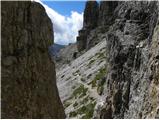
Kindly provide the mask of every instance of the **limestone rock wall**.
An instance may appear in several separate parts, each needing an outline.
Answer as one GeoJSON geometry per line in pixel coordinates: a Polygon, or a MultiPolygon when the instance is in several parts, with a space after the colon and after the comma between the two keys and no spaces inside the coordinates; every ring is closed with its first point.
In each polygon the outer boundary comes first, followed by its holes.
{"type": "Polygon", "coordinates": [[[77,40],[82,42],[77,46],[80,48],[79,51],[84,51],[89,49],[98,43],[102,40],[106,39],[106,57],[107,55],[106,64],[106,81],[102,95],[106,95],[105,104],[100,107],[95,114],[95,118],[158,118],[159,112],[159,104],[158,100],[159,96],[158,94],[159,78],[158,76],[159,72],[158,68],[159,64],[158,37],[159,28],[158,17],[159,12],[158,7],[159,2],[157,1],[101,1],[99,7],[98,18],[96,19],[98,22],[97,27],[91,30],[87,31],[83,29],[79,31],[79,36],[77,40]]]}
{"type": "Polygon", "coordinates": [[[158,2],[154,1],[150,2],[146,1],[140,2],[136,1],[134,2],[121,2],[115,10],[117,16],[114,23],[110,27],[110,28],[106,33],[106,39],[107,43],[106,50],[107,59],[106,63],[107,71],[106,76],[107,76],[105,88],[104,93],[107,95],[105,104],[101,110],[100,114],[100,118],[158,118],[159,112],[159,104],[158,100],[159,96],[158,94],[159,78],[158,76],[159,72],[158,68],[159,64],[158,62],[159,58],[158,46],[158,30],[159,26],[158,19],[158,2]]]}
{"type": "Polygon", "coordinates": [[[97,27],[97,19],[99,11],[99,7],[97,2],[95,1],[87,1],[86,4],[84,12],[84,18],[83,27],[86,29],[92,29],[96,27],[97,27]]]}
{"type": "Polygon", "coordinates": [[[59,97],[58,90],[56,84],[56,77],[54,64],[51,60],[48,51],[48,47],[52,44],[53,40],[53,33],[52,24],[44,9],[39,3],[27,1],[23,2],[1,1],[1,18],[2,22],[1,27],[2,32],[1,45],[2,45],[1,62],[2,67],[1,70],[1,88],[2,98],[1,104],[2,118],[65,118],[63,107],[59,97]]]}
{"type": "Polygon", "coordinates": [[[118,5],[118,1],[111,1],[107,2],[105,1],[101,1],[99,7],[99,13],[98,24],[99,26],[110,25],[112,22],[113,24],[114,18],[114,10],[117,6],[118,5]]]}
{"type": "Polygon", "coordinates": [[[87,45],[87,37],[91,30],[92,30],[97,27],[98,23],[97,18],[98,18],[99,10],[99,6],[97,2],[95,1],[87,1],[85,7],[84,14],[83,18],[84,16],[83,26],[82,30],[79,31],[79,36],[77,38],[77,46],[79,51],[84,51],[82,50],[86,49],[87,45]]]}
{"type": "Polygon", "coordinates": [[[114,18],[115,18],[114,14],[114,10],[118,4],[118,2],[116,1],[111,1],[105,2],[107,1],[101,1],[99,5],[96,1],[87,1],[86,4],[84,12],[84,19],[83,26],[82,30],[79,31],[79,36],[77,38],[77,45],[78,49],[80,52],[86,50],[90,49],[91,48],[100,42],[104,38],[101,38],[102,34],[106,31],[108,30],[108,26],[114,22],[114,18]]]}

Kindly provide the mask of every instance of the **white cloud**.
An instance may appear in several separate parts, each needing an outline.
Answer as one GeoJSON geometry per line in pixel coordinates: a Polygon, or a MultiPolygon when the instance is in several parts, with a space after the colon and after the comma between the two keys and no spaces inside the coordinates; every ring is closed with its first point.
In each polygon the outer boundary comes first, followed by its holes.
{"type": "Polygon", "coordinates": [[[83,13],[81,13],[81,14],[75,11],[71,11],[71,15],[68,17],[62,15],[57,12],[40,1],[38,0],[34,0],[42,4],[46,10],[46,12],[50,18],[53,24],[54,34],[54,41],[55,43],[64,44],[72,43],[76,42],[76,38],[78,34],[78,29],[79,31],[82,27],[83,23],[83,13]]]}

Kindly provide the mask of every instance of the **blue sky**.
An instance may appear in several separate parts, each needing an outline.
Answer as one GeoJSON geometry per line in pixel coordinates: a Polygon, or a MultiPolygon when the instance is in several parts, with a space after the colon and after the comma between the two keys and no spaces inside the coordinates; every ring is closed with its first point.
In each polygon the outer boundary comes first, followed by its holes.
{"type": "Polygon", "coordinates": [[[82,28],[83,24],[83,14],[85,6],[85,0],[83,1],[46,1],[34,0],[36,1],[43,5],[44,9],[45,7],[46,12],[50,18],[53,24],[54,36],[54,42],[58,44],[64,45],[68,45],[70,43],[74,43],[76,42],[76,38],[78,35],[78,31],[82,28]]]}
{"type": "Polygon", "coordinates": [[[71,11],[77,11],[78,13],[82,13],[84,11],[85,5],[85,1],[42,1],[42,2],[53,9],[61,14],[66,16],[70,16],[71,15],[71,11]]]}

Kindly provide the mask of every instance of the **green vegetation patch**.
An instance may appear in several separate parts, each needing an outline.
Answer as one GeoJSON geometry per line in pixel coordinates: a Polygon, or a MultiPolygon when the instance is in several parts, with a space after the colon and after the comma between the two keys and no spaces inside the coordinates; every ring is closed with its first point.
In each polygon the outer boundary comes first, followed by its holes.
{"type": "Polygon", "coordinates": [[[94,86],[95,88],[96,86],[97,82],[96,84],[97,80],[96,79],[92,80],[89,84],[90,85],[91,83],[93,89],[94,86]]]}
{"type": "Polygon", "coordinates": [[[80,104],[84,104],[88,102],[89,100],[89,96],[86,96],[80,103],[80,104]]]}
{"type": "MultiPolygon", "coordinates": [[[[95,109],[96,102],[92,102],[86,105],[81,104],[84,106],[82,106],[76,110],[69,113],[69,117],[76,117],[79,113],[80,115],[84,114],[82,117],[82,119],[88,119],[93,117],[94,107],[95,109]]],[[[84,99],[83,103],[84,101],[87,102],[86,100],[90,99],[89,98],[89,96],[88,96],[84,99]]]]}
{"type": "Polygon", "coordinates": [[[87,119],[92,118],[94,110],[96,103],[97,102],[92,102],[94,103],[90,103],[85,106],[80,107],[80,108],[75,111],[71,112],[69,116],[72,117],[74,117],[79,114],[84,114],[82,118],[83,119],[87,119]]]}
{"type": "Polygon", "coordinates": [[[73,105],[73,107],[76,107],[78,104],[76,101],[73,105]]]}
{"type": "Polygon", "coordinates": [[[84,114],[86,114],[81,118],[84,119],[89,119],[93,117],[94,110],[96,103],[97,102],[92,102],[94,103],[90,103],[85,106],[83,106],[83,110],[82,108],[84,114]]]}
{"type": "Polygon", "coordinates": [[[78,113],[75,111],[73,111],[69,113],[69,117],[76,117],[78,113]]]}
{"type": "MultiPolygon", "coordinates": [[[[89,84],[93,85],[92,86],[92,87],[96,87],[97,85],[97,81],[100,80],[105,77],[106,73],[106,68],[104,67],[103,69],[102,67],[96,75],[94,79],[95,80],[92,80],[89,84]]],[[[104,83],[103,82],[103,84],[104,84],[104,83]]]]}
{"type": "Polygon", "coordinates": [[[99,80],[103,78],[106,74],[106,68],[101,68],[95,78],[97,80],[99,80]]]}
{"type": "Polygon", "coordinates": [[[89,97],[89,95],[88,95],[85,97],[84,98],[82,101],[80,101],[81,106],[83,103],[83,105],[86,104],[86,103],[91,101],[91,102],[95,100],[93,97],[89,97]]]}
{"type": "Polygon", "coordinates": [[[88,66],[92,66],[90,65],[93,64],[95,61],[95,59],[94,59],[90,61],[88,65],[88,66]]]}
{"type": "Polygon", "coordinates": [[[106,58],[105,53],[96,53],[97,58],[102,59],[106,58]]]}
{"type": "Polygon", "coordinates": [[[78,114],[84,114],[87,108],[85,107],[87,106],[83,106],[81,107],[77,110],[78,114]]]}
{"type": "Polygon", "coordinates": [[[70,106],[71,103],[67,101],[62,104],[64,104],[64,108],[68,108],[66,107],[70,106]]]}
{"type": "Polygon", "coordinates": [[[87,91],[88,91],[88,88],[85,88],[84,85],[81,84],[80,86],[73,91],[73,96],[78,97],[76,96],[80,95],[80,97],[85,96],[87,91]]]}

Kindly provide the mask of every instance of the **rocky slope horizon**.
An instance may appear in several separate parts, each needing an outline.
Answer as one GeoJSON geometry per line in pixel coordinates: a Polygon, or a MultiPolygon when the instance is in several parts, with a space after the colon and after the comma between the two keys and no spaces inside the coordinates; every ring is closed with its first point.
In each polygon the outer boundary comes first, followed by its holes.
{"type": "Polygon", "coordinates": [[[23,119],[21,118],[53,118],[65,118],[64,109],[61,102],[56,84],[56,75],[55,68],[54,64],[51,59],[48,51],[48,47],[53,44],[53,30],[51,21],[47,15],[43,6],[36,2],[26,1],[1,1],[1,25],[2,34],[1,43],[2,47],[1,52],[1,117],[10,119],[15,118],[23,119]]]}
{"type": "Polygon", "coordinates": [[[65,48],[66,45],[62,45],[54,43],[54,44],[49,47],[49,51],[52,57],[53,55],[56,59],[57,58],[61,49],[65,48]]]}

